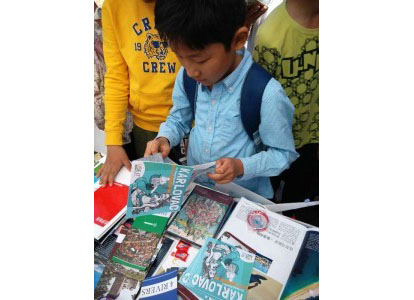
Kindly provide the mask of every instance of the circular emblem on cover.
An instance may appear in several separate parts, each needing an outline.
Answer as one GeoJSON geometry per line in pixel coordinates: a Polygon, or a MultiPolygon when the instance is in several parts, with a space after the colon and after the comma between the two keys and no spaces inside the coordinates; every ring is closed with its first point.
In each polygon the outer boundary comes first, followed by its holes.
{"type": "Polygon", "coordinates": [[[247,217],[247,221],[250,227],[257,231],[262,231],[266,230],[267,227],[269,222],[269,219],[265,212],[259,210],[255,210],[248,213],[247,217]]]}

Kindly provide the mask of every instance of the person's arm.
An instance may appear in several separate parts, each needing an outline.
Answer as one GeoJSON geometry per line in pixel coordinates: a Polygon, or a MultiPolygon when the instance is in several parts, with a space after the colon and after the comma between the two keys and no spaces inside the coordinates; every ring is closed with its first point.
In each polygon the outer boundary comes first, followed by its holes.
{"type": "Polygon", "coordinates": [[[184,89],[183,78],[183,72],[185,68],[181,67],[177,75],[173,91],[172,98],[173,102],[173,106],[167,118],[166,122],[162,123],[159,130],[157,137],[164,137],[168,139],[170,143],[171,147],[178,145],[183,137],[190,132],[193,117],[189,101],[187,97],[184,89]]]}
{"type": "Polygon", "coordinates": [[[261,110],[261,122],[259,128],[260,137],[264,145],[268,147],[266,151],[262,151],[250,157],[240,159],[243,165],[243,174],[240,180],[247,180],[254,177],[261,177],[276,176],[289,167],[291,163],[297,159],[299,155],[295,150],[295,146],[292,131],[292,124],[294,112],[294,107],[285,93],[280,83],[273,79],[271,79],[266,88],[263,95],[261,110]]]}
{"type": "Polygon", "coordinates": [[[102,12],[103,48],[106,70],[104,86],[105,91],[104,95],[105,113],[105,143],[107,146],[107,157],[104,165],[97,174],[100,178],[100,183],[104,185],[108,182],[111,186],[120,169],[124,164],[130,171],[131,165],[126,153],[122,146],[122,142],[123,124],[125,120],[129,97],[129,78],[128,67],[120,51],[117,38],[114,29],[112,12],[111,7],[111,1],[105,1],[103,5],[102,12]]]}

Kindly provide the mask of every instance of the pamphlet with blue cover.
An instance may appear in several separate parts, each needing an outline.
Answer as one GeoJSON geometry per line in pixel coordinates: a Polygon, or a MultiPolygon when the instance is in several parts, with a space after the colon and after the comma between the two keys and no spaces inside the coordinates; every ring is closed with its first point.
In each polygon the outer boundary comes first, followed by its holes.
{"type": "Polygon", "coordinates": [[[202,299],[222,299],[235,300],[246,299],[248,287],[253,266],[255,259],[255,255],[249,252],[212,238],[207,238],[205,243],[192,263],[183,274],[179,281],[183,286],[202,299]]]}
{"type": "Polygon", "coordinates": [[[186,188],[190,181],[193,169],[192,167],[163,163],[137,161],[133,161],[131,171],[131,179],[128,198],[127,218],[133,218],[142,215],[171,212],[180,210],[186,188]]]}
{"type": "Polygon", "coordinates": [[[137,300],[156,300],[173,299],[177,299],[177,271],[176,269],[169,272],[159,275],[151,277],[145,279],[142,284],[140,293],[137,300]]]}

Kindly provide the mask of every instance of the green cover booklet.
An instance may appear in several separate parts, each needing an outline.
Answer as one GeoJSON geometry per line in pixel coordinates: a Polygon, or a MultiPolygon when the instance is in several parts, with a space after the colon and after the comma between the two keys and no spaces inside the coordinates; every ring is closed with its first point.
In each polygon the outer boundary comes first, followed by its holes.
{"type": "Polygon", "coordinates": [[[211,238],[207,238],[206,241],[191,264],[184,273],[179,282],[193,293],[202,299],[218,299],[239,300],[246,299],[247,291],[253,266],[255,259],[255,255],[218,240],[211,238]]]}

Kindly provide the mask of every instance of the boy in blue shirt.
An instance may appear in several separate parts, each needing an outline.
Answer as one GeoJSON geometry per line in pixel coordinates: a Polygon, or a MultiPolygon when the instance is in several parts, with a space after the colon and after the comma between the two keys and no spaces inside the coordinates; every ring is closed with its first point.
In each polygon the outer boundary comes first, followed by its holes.
{"type": "Polygon", "coordinates": [[[188,152],[188,165],[193,165],[216,161],[215,173],[208,175],[210,179],[222,184],[234,182],[267,198],[273,198],[274,193],[268,176],[277,176],[290,165],[298,156],[296,152],[292,132],[292,121],[294,109],[280,84],[272,78],[267,84],[264,90],[260,112],[259,134],[265,150],[259,151],[244,129],[240,115],[240,104],[241,92],[246,75],[253,62],[250,53],[243,48],[248,37],[248,28],[244,26],[246,11],[245,0],[157,0],[155,8],[155,25],[162,39],[167,41],[183,66],[177,76],[172,96],[173,106],[167,119],[162,125],[155,140],[148,142],[145,156],[161,152],[164,158],[168,155],[170,148],[178,144],[184,135],[190,133],[188,152]],[[195,123],[192,129],[193,113],[184,88],[183,77],[184,67],[189,77],[197,80],[195,108],[195,123]]]}

